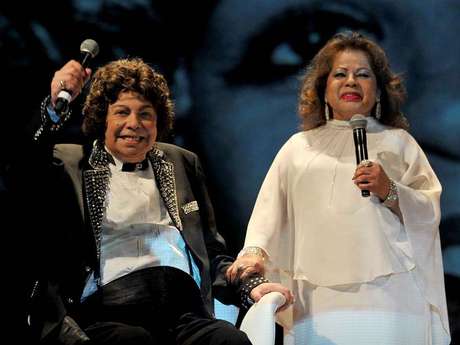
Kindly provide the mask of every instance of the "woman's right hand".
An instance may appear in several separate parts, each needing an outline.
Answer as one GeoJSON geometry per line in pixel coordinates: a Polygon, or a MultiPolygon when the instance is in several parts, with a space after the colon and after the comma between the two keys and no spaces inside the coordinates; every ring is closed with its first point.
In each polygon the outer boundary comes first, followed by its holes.
{"type": "Polygon", "coordinates": [[[59,92],[64,89],[69,92],[72,96],[71,100],[75,99],[78,96],[87,80],[88,80],[91,74],[91,69],[87,68],[83,68],[80,63],[74,60],[69,60],[62,68],[55,72],[53,78],[51,82],[51,103],[54,107],[59,93],[59,92]]]}
{"type": "Polygon", "coordinates": [[[244,279],[252,274],[257,273],[263,276],[265,271],[265,259],[259,255],[251,254],[246,254],[241,256],[227,269],[226,273],[226,277],[229,282],[233,283],[239,279],[244,279]]]}

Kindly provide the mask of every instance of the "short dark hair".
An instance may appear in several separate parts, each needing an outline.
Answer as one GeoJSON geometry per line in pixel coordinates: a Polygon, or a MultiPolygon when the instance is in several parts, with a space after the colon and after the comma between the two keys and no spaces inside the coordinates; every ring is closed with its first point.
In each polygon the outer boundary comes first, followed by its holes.
{"type": "Polygon", "coordinates": [[[368,56],[371,67],[377,79],[377,85],[380,91],[381,114],[380,121],[384,124],[394,127],[408,129],[409,125],[407,120],[401,111],[401,107],[406,98],[406,92],[401,75],[396,74],[391,71],[387,57],[384,51],[377,43],[357,32],[345,32],[334,35],[315,56],[307,68],[302,84],[300,93],[298,110],[299,114],[302,119],[302,128],[306,130],[314,128],[326,123],[324,99],[328,76],[332,68],[334,57],[340,52],[347,50],[358,50],[363,52],[368,56]]]}
{"type": "Polygon", "coordinates": [[[106,120],[109,105],[115,103],[119,96],[120,92],[132,91],[140,94],[147,100],[151,102],[157,113],[157,119],[158,139],[161,140],[166,138],[168,134],[172,129],[174,117],[173,103],[170,97],[170,92],[166,81],[162,74],[157,72],[140,58],[130,58],[113,61],[99,68],[94,74],[90,88],[83,107],[83,120],[82,129],[85,135],[94,138],[103,139],[105,134],[106,120]]]}

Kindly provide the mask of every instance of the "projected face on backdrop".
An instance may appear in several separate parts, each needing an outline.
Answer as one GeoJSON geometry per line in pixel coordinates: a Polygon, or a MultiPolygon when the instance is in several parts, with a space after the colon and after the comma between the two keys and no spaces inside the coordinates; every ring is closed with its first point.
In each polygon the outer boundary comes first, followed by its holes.
{"type": "Polygon", "coordinates": [[[199,133],[194,132],[201,145],[203,155],[208,165],[208,173],[217,188],[218,207],[235,232],[245,228],[259,188],[273,158],[285,140],[298,130],[297,105],[299,78],[310,59],[335,32],[346,30],[358,30],[375,39],[387,51],[393,70],[404,73],[408,89],[409,97],[405,111],[411,123],[412,132],[427,153],[444,186],[443,203],[444,218],[460,214],[460,185],[456,177],[460,171],[460,140],[455,128],[460,128],[460,97],[458,93],[460,76],[460,47],[456,35],[460,28],[460,7],[452,1],[369,1],[347,0],[343,1],[269,0],[252,4],[244,0],[223,0],[218,3],[210,19],[204,43],[195,54],[191,69],[191,93],[199,133]]]}

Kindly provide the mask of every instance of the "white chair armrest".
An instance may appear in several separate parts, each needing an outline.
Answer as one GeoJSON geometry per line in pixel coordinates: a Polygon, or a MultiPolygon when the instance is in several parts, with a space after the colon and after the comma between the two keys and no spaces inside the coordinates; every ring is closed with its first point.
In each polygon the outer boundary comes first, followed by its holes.
{"type": "Polygon", "coordinates": [[[246,333],[253,345],[273,345],[275,342],[275,315],[278,308],[286,302],[285,296],[278,292],[270,292],[262,297],[261,299],[250,308],[241,323],[240,330],[246,333]]]}

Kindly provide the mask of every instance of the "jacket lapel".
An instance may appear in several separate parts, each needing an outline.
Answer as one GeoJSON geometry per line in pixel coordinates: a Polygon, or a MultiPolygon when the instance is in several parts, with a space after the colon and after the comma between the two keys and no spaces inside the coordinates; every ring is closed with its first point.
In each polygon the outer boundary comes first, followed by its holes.
{"type": "Polygon", "coordinates": [[[175,176],[173,163],[169,162],[164,159],[164,152],[156,148],[149,152],[149,158],[152,165],[153,169],[160,193],[163,199],[165,205],[175,225],[179,230],[183,230],[182,223],[179,214],[175,176]]]}
{"type": "Polygon", "coordinates": [[[84,192],[85,201],[88,209],[88,214],[89,218],[96,242],[96,246],[97,258],[100,259],[101,247],[101,238],[103,217],[105,211],[107,191],[109,183],[110,171],[108,165],[112,158],[105,150],[98,141],[95,141],[88,163],[90,167],[83,170],[84,192]]]}

